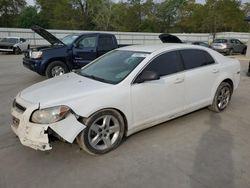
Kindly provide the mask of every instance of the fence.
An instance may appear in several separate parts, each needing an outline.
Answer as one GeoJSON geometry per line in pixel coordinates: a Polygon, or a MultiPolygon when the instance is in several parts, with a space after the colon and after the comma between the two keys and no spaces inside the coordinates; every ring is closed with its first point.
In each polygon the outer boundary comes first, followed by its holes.
{"type": "MultiPolygon", "coordinates": [[[[110,33],[114,34],[117,38],[119,44],[154,44],[161,43],[161,42],[158,37],[160,33],[153,33],[131,32],[120,32],[94,31],[90,31],[70,30],[47,30],[50,32],[58,38],[62,38],[69,34],[76,33],[102,32],[106,33],[110,33]]],[[[13,28],[0,28],[0,38],[13,36],[25,38],[29,40],[32,46],[33,45],[44,45],[48,44],[47,41],[29,29],[13,28]]],[[[207,33],[172,33],[177,36],[181,39],[181,40],[187,42],[198,41],[209,42],[209,44],[212,40],[212,35],[207,33]]],[[[249,38],[250,34],[248,33],[228,32],[225,32],[221,33],[217,33],[216,37],[219,38],[235,38],[239,39],[244,42],[247,42],[249,38]]]]}

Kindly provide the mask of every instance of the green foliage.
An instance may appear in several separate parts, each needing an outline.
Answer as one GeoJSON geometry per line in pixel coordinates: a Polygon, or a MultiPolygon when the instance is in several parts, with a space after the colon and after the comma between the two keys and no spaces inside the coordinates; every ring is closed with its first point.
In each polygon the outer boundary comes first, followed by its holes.
{"type": "Polygon", "coordinates": [[[119,2],[111,0],[37,0],[34,7],[26,6],[25,0],[0,0],[0,27],[23,27],[28,28],[36,24],[46,28],[59,29],[103,30],[153,32],[207,32],[214,33],[222,31],[248,31],[249,27],[247,23],[243,21],[245,16],[250,15],[250,3],[240,4],[239,0],[206,0],[205,4],[197,4],[195,0],[167,0],[163,1],[147,0],[120,0],[119,2]]]}
{"type": "Polygon", "coordinates": [[[18,25],[16,26],[23,28],[29,28],[34,25],[40,25],[42,27],[48,27],[48,24],[38,12],[36,7],[30,6],[27,7],[23,9],[23,10],[18,17],[17,21],[18,25]]]}
{"type": "Polygon", "coordinates": [[[26,1],[24,0],[0,0],[0,27],[15,27],[16,25],[17,16],[20,14],[21,10],[25,7],[26,3],[26,1]]]}

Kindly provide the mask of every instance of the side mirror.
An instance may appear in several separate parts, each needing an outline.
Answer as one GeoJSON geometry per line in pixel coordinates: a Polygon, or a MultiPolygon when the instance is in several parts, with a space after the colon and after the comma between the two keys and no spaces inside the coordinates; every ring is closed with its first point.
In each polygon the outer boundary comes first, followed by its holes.
{"type": "Polygon", "coordinates": [[[137,78],[135,81],[135,83],[142,83],[146,81],[159,80],[160,78],[160,77],[156,72],[152,71],[143,71],[137,78]]]}

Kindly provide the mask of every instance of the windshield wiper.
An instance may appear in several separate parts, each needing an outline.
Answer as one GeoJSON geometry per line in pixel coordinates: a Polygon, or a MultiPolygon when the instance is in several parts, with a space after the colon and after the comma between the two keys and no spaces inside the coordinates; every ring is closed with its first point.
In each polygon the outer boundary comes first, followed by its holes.
{"type": "Polygon", "coordinates": [[[93,79],[94,80],[100,81],[106,83],[115,84],[113,82],[99,77],[93,76],[95,75],[91,75],[83,74],[81,73],[82,76],[93,79]]]}

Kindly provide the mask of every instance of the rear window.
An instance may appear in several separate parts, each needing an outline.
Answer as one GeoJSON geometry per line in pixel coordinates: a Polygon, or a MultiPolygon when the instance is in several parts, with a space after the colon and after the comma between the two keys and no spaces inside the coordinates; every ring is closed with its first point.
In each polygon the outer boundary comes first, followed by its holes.
{"type": "Polygon", "coordinates": [[[215,63],[214,59],[212,58],[210,54],[203,50],[189,49],[185,50],[181,50],[180,52],[183,59],[184,65],[185,65],[185,69],[187,70],[195,68],[200,67],[211,64],[215,63]]]}
{"type": "Polygon", "coordinates": [[[214,43],[226,43],[229,42],[225,39],[215,39],[214,43]]]}

